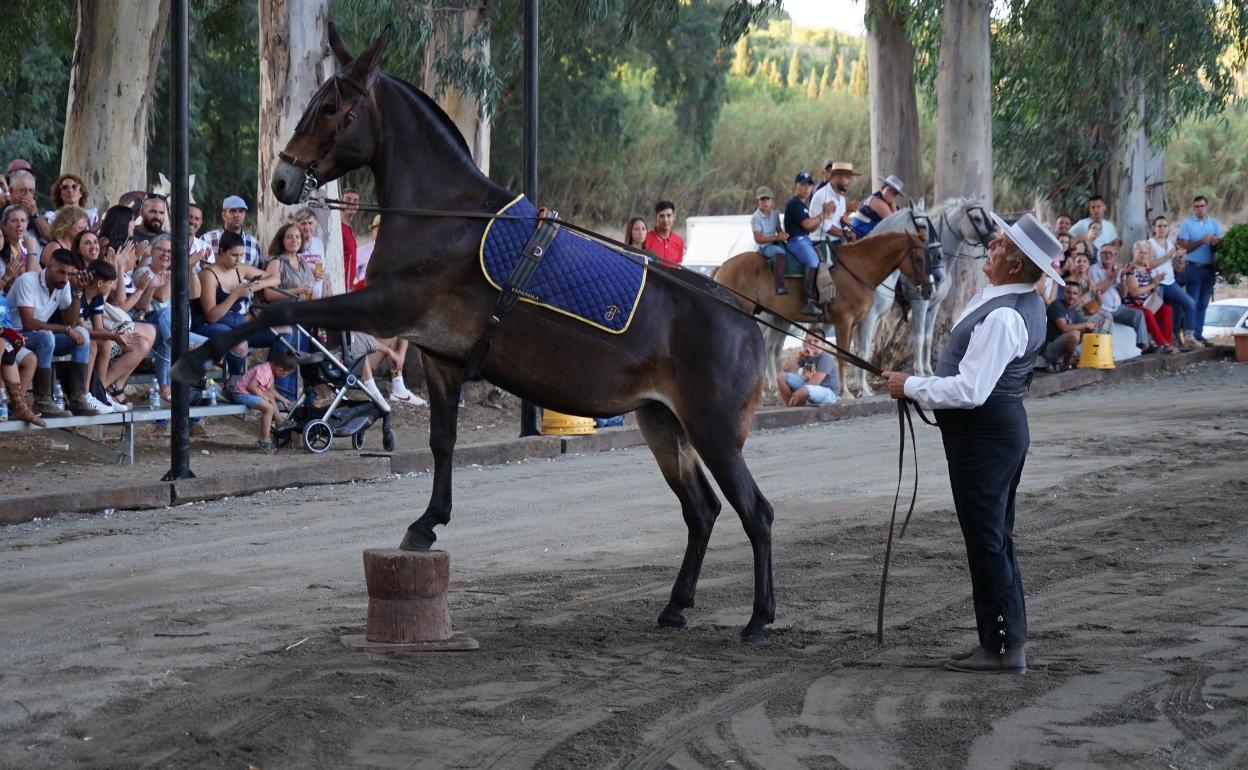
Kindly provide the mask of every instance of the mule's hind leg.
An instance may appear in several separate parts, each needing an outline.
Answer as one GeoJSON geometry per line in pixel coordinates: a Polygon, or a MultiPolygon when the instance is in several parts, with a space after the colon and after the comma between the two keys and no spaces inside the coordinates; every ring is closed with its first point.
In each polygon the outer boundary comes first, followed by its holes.
{"type": "Polygon", "coordinates": [[[401,550],[428,550],[436,540],[435,525],[449,523],[452,501],[452,457],[457,435],[457,413],[462,384],[463,370],[461,366],[439,360],[422,354],[422,362],[426,375],[430,397],[430,446],[434,461],[434,474],[431,496],[424,514],[409,526],[400,546],[401,550]]]}
{"type": "Polygon", "coordinates": [[[679,500],[688,531],[687,549],[668,604],[657,619],[660,626],[685,627],[687,621],[682,611],[693,606],[698,578],[713,526],[721,507],[719,500],[697,462],[697,458],[680,423],[665,405],[653,403],[639,409],[636,414],[641,431],[656,460],[665,479],[679,500]]]}
{"type": "Polygon", "coordinates": [[[717,431],[705,430],[699,432],[691,431],[691,439],[696,450],[730,504],[737,512],[752,546],[754,561],[754,600],[751,618],[741,632],[743,640],[755,646],[766,645],[769,641],[769,633],[766,625],[774,621],[775,605],[772,574],[771,531],[773,508],[760,491],[746,465],[740,451],[741,442],[719,435],[717,431]]]}

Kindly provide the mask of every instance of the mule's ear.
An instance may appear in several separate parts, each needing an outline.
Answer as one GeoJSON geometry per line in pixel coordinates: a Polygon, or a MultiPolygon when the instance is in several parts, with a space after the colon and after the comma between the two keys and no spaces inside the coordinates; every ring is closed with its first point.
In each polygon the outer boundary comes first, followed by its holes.
{"type": "Polygon", "coordinates": [[[357,61],[357,66],[364,72],[372,72],[379,65],[392,33],[392,25],[388,24],[379,36],[366,50],[362,52],[357,61]]]}
{"type": "Polygon", "coordinates": [[[328,26],[328,39],[330,47],[341,67],[351,63],[355,59],[348,50],[335,24],[330,22],[328,26]]]}

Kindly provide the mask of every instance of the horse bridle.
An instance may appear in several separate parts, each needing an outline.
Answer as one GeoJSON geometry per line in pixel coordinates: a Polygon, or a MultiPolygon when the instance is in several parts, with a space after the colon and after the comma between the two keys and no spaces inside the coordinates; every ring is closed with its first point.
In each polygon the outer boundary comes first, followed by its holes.
{"type": "Polygon", "coordinates": [[[359,115],[363,106],[380,74],[380,68],[374,68],[369,73],[365,83],[361,85],[340,71],[326,81],[314,95],[294,131],[295,136],[309,134],[325,100],[332,90],[337,107],[343,103],[343,89],[344,85],[357,92],[345,114],[340,118],[331,136],[317,147],[314,158],[307,162],[290,154],[283,150],[278,153],[280,159],[304,171],[304,181],[300,196],[300,203],[306,203],[311,195],[321,184],[317,174],[317,167],[359,115]]]}
{"type": "Polygon", "coordinates": [[[942,233],[946,230],[954,235],[956,239],[957,247],[952,254],[944,255],[955,258],[961,256],[961,247],[965,246],[973,248],[979,247],[987,249],[993,237],[993,231],[981,226],[980,222],[988,222],[987,213],[983,206],[977,205],[965,208],[965,215],[969,217],[972,212],[979,212],[979,221],[971,216],[971,222],[979,241],[972,241],[963,235],[960,228],[954,229],[949,222],[948,211],[946,210],[941,213],[940,226],[942,233]]]}

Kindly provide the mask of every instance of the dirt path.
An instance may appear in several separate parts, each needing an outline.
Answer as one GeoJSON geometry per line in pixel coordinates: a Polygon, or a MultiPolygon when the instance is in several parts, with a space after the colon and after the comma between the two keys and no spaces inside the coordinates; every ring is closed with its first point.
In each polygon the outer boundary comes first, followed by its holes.
{"type": "Polygon", "coordinates": [[[938,438],[931,428],[919,435],[922,478],[917,521],[895,555],[884,647],[873,645],[874,610],[885,520],[895,482],[895,422],[885,416],[754,435],[747,459],[776,508],[777,620],[770,649],[746,649],[736,639],[751,602],[748,543],[729,510],[716,529],[690,628],[680,632],[655,628],[686,539],[677,509],[645,449],[459,471],[454,519],[439,543],[452,553],[452,606],[458,626],[482,642],[476,654],[388,657],[347,652],[337,636],[364,620],[361,549],[393,545],[427,498],[429,477],[298,490],[165,510],[55,519],[0,529],[0,766],[323,767],[925,767],[976,766],[1243,767],[1248,761],[1248,367],[1214,362],[1158,379],[1087,389],[1029,403],[1033,441],[1021,491],[1018,539],[1032,626],[1027,677],[977,678],[944,673],[939,662],[974,639],[968,584],[938,438]]]}

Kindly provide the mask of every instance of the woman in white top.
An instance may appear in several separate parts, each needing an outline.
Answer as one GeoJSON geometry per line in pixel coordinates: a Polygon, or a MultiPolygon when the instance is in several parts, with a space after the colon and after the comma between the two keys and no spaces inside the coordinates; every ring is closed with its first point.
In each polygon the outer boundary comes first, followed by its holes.
{"type": "Polygon", "coordinates": [[[1152,223],[1152,236],[1148,241],[1153,258],[1150,262],[1153,276],[1160,281],[1162,300],[1171,308],[1173,316],[1172,330],[1181,350],[1189,349],[1195,344],[1191,338],[1197,337],[1195,302],[1176,281],[1176,260],[1181,263],[1186,251],[1169,236],[1169,224],[1166,216],[1157,216],[1152,223]],[[1189,338],[1184,340],[1181,330],[1186,330],[1189,338]]]}

